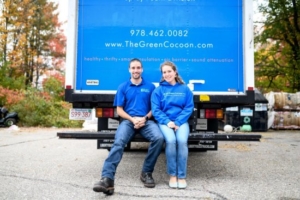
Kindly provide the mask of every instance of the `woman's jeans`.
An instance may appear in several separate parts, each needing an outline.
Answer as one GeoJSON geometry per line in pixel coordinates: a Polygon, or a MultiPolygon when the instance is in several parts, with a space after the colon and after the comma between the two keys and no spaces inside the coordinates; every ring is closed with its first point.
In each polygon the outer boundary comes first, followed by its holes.
{"type": "MultiPolygon", "coordinates": [[[[116,132],[115,136],[115,140],[113,145],[107,158],[104,163],[102,171],[102,177],[106,177],[113,180],[116,172],[117,167],[121,160],[123,155],[124,149],[127,144],[134,136],[137,131],[134,127],[133,123],[128,120],[123,120],[120,124],[116,132]]],[[[153,120],[148,120],[144,127],[140,128],[138,132],[145,138],[150,142],[150,146],[149,146],[147,155],[144,161],[142,172],[154,172],[154,167],[159,156],[161,152],[164,142],[164,138],[157,124],[153,120]]]]}
{"type": "Polygon", "coordinates": [[[175,176],[179,178],[180,179],[185,179],[187,175],[187,169],[188,149],[187,142],[190,130],[189,131],[189,126],[187,122],[183,124],[182,124],[176,132],[172,129],[170,128],[166,125],[159,124],[159,126],[164,136],[166,144],[165,152],[166,156],[167,164],[167,173],[171,176],[175,176]]]}

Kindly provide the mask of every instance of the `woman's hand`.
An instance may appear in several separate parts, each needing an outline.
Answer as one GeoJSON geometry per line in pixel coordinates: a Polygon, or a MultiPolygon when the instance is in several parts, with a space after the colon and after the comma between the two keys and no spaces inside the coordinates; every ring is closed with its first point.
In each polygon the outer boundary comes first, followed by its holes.
{"type": "Polygon", "coordinates": [[[179,128],[179,126],[176,126],[176,124],[174,129],[176,132],[179,128]]]}
{"type": "Polygon", "coordinates": [[[174,122],[170,121],[167,125],[168,127],[174,129],[176,125],[175,124],[174,122]]]}
{"type": "Polygon", "coordinates": [[[171,121],[166,125],[170,128],[175,130],[173,131],[177,131],[179,128],[179,126],[175,125],[175,123],[171,121]]]}

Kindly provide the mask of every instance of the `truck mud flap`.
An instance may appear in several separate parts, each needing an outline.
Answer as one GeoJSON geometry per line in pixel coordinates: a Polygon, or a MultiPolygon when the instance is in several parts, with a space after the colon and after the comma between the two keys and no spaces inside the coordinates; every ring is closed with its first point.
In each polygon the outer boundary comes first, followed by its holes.
{"type": "MultiPolygon", "coordinates": [[[[247,134],[233,133],[230,134],[226,133],[190,133],[188,141],[200,141],[198,140],[207,141],[260,141],[261,137],[261,135],[257,134],[245,133],[247,134]]],[[[113,140],[115,135],[114,133],[100,132],[58,132],[57,135],[60,139],[100,139],[113,140]]],[[[133,142],[145,142],[148,141],[144,139],[140,134],[136,134],[132,141],[133,142]]]]}

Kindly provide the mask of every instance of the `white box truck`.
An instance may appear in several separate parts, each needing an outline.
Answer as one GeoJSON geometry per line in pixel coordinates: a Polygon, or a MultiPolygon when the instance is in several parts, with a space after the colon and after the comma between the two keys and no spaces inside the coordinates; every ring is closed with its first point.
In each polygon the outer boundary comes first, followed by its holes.
{"type": "MultiPolygon", "coordinates": [[[[217,150],[218,141],[259,141],[262,135],[246,134],[218,133],[218,121],[223,118],[223,109],[229,107],[243,105],[254,105],[255,101],[254,80],[254,69],[253,22],[252,1],[243,0],[120,0],[69,0],[65,93],[65,100],[73,105],[70,114],[70,119],[89,119],[92,109],[96,109],[98,121],[98,128],[97,132],[88,133],[84,132],[57,132],[58,138],[97,139],[97,149],[109,149],[113,144],[115,132],[119,124],[120,119],[117,115],[113,103],[114,97],[119,84],[129,79],[128,64],[132,58],[138,58],[142,61],[144,70],[143,77],[157,85],[161,77],[160,64],[166,60],[172,61],[176,64],[183,79],[193,92],[194,98],[195,111],[189,121],[191,132],[188,141],[189,149],[202,151],[217,150]]],[[[131,143],[145,141],[138,133],[126,148],[131,149],[131,143]]]]}

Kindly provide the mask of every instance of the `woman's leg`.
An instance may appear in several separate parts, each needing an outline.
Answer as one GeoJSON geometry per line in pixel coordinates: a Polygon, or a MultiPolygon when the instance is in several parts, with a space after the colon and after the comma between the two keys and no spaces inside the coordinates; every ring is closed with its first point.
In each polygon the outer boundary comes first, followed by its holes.
{"type": "Polygon", "coordinates": [[[159,126],[163,135],[164,135],[166,145],[165,149],[165,153],[167,162],[167,173],[171,176],[177,176],[177,164],[176,157],[177,159],[176,143],[176,139],[174,130],[170,128],[165,125],[159,124],[159,126]]]}
{"type": "Polygon", "coordinates": [[[188,141],[189,132],[190,132],[188,123],[183,123],[176,132],[177,146],[177,159],[178,169],[177,173],[178,179],[185,179],[187,175],[187,168],[188,152],[187,139],[188,141]]]}

